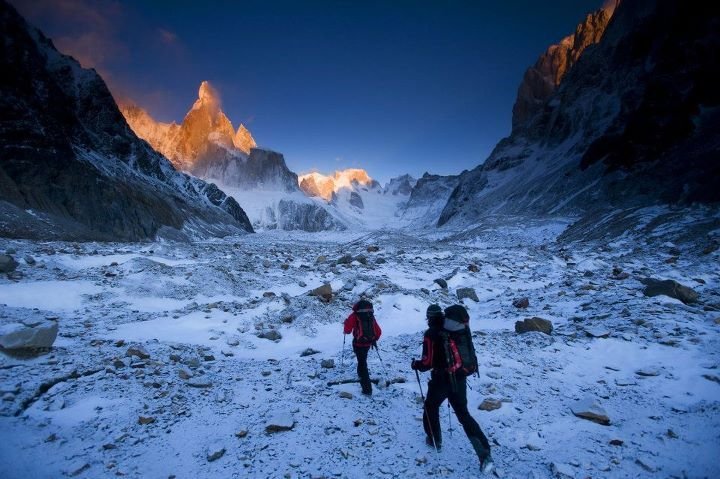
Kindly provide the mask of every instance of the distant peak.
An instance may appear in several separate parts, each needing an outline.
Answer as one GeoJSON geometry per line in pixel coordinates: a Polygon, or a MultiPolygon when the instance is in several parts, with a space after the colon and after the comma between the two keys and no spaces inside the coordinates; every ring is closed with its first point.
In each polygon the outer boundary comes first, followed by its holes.
{"type": "Polygon", "coordinates": [[[219,95],[216,89],[207,81],[203,81],[199,88],[198,97],[201,102],[206,103],[220,103],[219,99],[219,95]]]}

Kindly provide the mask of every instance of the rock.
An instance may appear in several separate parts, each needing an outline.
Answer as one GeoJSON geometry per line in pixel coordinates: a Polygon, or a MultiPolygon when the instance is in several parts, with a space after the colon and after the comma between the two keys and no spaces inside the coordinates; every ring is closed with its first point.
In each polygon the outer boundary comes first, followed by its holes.
{"type": "Polygon", "coordinates": [[[318,351],[312,348],[307,348],[299,355],[302,357],[310,356],[312,355],[320,353],[320,351],[318,351]]]}
{"type": "Polygon", "coordinates": [[[617,439],[613,439],[609,441],[609,444],[615,446],[622,446],[624,443],[624,441],[617,439]]]}
{"type": "Polygon", "coordinates": [[[239,345],[239,338],[235,337],[228,337],[226,340],[226,344],[229,346],[234,347],[239,345]]]}
{"type": "Polygon", "coordinates": [[[375,261],[376,264],[385,264],[387,262],[385,258],[383,257],[377,257],[375,261]]]}
{"type": "Polygon", "coordinates": [[[645,278],[640,281],[646,286],[643,292],[647,296],[652,297],[662,295],[677,299],[686,304],[698,302],[699,294],[691,288],[683,285],[673,280],[659,280],[651,278],[645,278]]]}
{"type": "Polygon", "coordinates": [[[720,248],[720,243],[719,243],[715,241],[706,246],[703,250],[702,253],[706,255],[710,254],[716,251],[720,248]]]}
{"type": "Polygon", "coordinates": [[[608,338],[610,335],[610,331],[605,328],[601,327],[592,327],[584,329],[587,336],[597,338],[608,338]]]}
{"type": "Polygon", "coordinates": [[[316,263],[323,263],[327,261],[327,257],[323,255],[321,255],[316,258],[316,263]]]}
{"type": "Polygon", "coordinates": [[[264,299],[265,298],[272,298],[276,296],[277,295],[273,292],[269,291],[265,292],[263,294],[264,299]]]}
{"type": "Polygon", "coordinates": [[[356,261],[363,265],[367,265],[367,257],[363,255],[359,255],[354,258],[354,261],[356,261]]]}
{"type": "Polygon", "coordinates": [[[266,259],[262,261],[262,266],[267,269],[271,267],[271,262],[268,260],[266,259]]]}
{"type": "Polygon", "coordinates": [[[483,400],[483,402],[479,405],[478,409],[486,411],[490,411],[498,409],[502,407],[502,403],[500,400],[488,398],[488,399],[483,400]]]}
{"type": "Polygon", "coordinates": [[[260,338],[267,339],[273,341],[277,341],[281,339],[282,337],[281,333],[279,331],[272,329],[259,333],[258,337],[260,338]]]}
{"type": "Polygon", "coordinates": [[[221,458],[225,454],[226,450],[224,446],[220,444],[215,444],[207,449],[206,453],[206,457],[208,462],[212,462],[221,458]]]}
{"type": "Polygon", "coordinates": [[[346,264],[348,265],[352,263],[353,259],[353,258],[350,254],[346,254],[336,260],[336,264],[340,265],[341,264],[346,264]]]}
{"type": "Polygon", "coordinates": [[[368,253],[378,252],[381,249],[377,246],[375,245],[371,245],[366,248],[366,249],[368,253]]]}
{"type": "Polygon", "coordinates": [[[284,431],[288,431],[292,429],[295,425],[295,421],[292,416],[289,412],[279,412],[274,414],[266,424],[265,431],[269,434],[284,431]]]}
{"type": "Polygon", "coordinates": [[[646,459],[637,458],[635,462],[637,464],[643,469],[648,472],[653,473],[657,471],[657,467],[646,459]]]}
{"type": "Polygon", "coordinates": [[[90,468],[90,464],[82,460],[79,460],[72,464],[65,472],[70,477],[74,477],[78,476],[90,468]]]}
{"type": "Polygon", "coordinates": [[[714,382],[720,384],[720,377],[710,374],[704,374],[701,376],[709,381],[714,382]]]}
{"type": "Polygon", "coordinates": [[[7,248],[5,253],[8,255],[13,255],[17,253],[16,249],[14,248],[7,248]]]}
{"type": "Polygon", "coordinates": [[[640,376],[649,377],[659,376],[660,372],[658,368],[652,367],[647,367],[636,370],[635,373],[636,374],[640,376]]]}
{"type": "Polygon", "coordinates": [[[339,397],[345,399],[353,399],[353,395],[349,392],[345,391],[341,391],[339,394],[339,397]]]}
{"type": "Polygon", "coordinates": [[[606,412],[594,398],[586,398],[578,402],[570,408],[575,416],[595,422],[599,424],[607,426],[610,425],[610,420],[606,412]]]}
{"type": "Polygon", "coordinates": [[[719,325],[720,325],[720,317],[716,318],[715,317],[714,324],[719,325]]]}
{"type": "Polygon", "coordinates": [[[321,361],[321,367],[323,368],[330,369],[335,367],[335,364],[333,359],[326,359],[321,361]]]}
{"type": "Polygon", "coordinates": [[[127,366],[125,362],[122,359],[116,358],[113,362],[112,364],[115,369],[121,369],[127,366]]]}
{"type": "Polygon", "coordinates": [[[288,270],[290,266],[289,264],[285,263],[284,263],[280,265],[280,268],[283,270],[288,270]]]}
{"type": "Polygon", "coordinates": [[[41,321],[7,323],[0,326],[0,347],[9,350],[32,350],[42,348],[51,348],[58,334],[58,322],[53,320],[43,320],[41,321]]]}
{"type": "Polygon", "coordinates": [[[248,434],[248,430],[244,429],[239,431],[234,435],[238,438],[245,438],[248,434]]]}
{"type": "Polygon", "coordinates": [[[470,299],[476,302],[480,302],[474,289],[466,287],[467,288],[458,288],[456,292],[457,298],[461,301],[464,299],[470,299]]]}
{"type": "Polygon", "coordinates": [[[445,280],[441,278],[438,278],[434,280],[434,284],[435,283],[443,289],[447,289],[448,286],[446,281],[445,280]]]}
{"type": "Polygon", "coordinates": [[[155,418],[153,417],[139,416],[138,420],[138,424],[143,425],[145,425],[150,424],[155,422],[155,418]]]}
{"type": "Polygon", "coordinates": [[[18,264],[11,255],[0,255],[0,273],[8,273],[13,272],[17,268],[18,264]]]}
{"type": "Polygon", "coordinates": [[[135,356],[140,359],[145,360],[150,358],[150,354],[141,346],[130,346],[126,352],[126,356],[130,357],[135,356]]]}
{"type": "Polygon", "coordinates": [[[535,331],[541,332],[548,335],[551,335],[553,330],[553,326],[551,321],[537,317],[533,317],[531,318],[527,318],[522,321],[516,321],[515,325],[515,329],[516,333],[520,334],[535,331]]]}
{"type": "Polygon", "coordinates": [[[178,371],[178,375],[180,379],[184,380],[188,380],[193,377],[193,373],[192,372],[188,370],[183,368],[178,371]]]}
{"type": "Polygon", "coordinates": [[[326,302],[330,302],[332,300],[333,294],[331,285],[328,283],[326,283],[321,286],[312,290],[308,294],[311,296],[315,296],[326,302]]]}
{"type": "Polygon", "coordinates": [[[474,264],[471,263],[468,267],[468,270],[476,273],[480,271],[480,269],[478,265],[474,264]]]}
{"type": "Polygon", "coordinates": [[[208,380],[206,379],[204,380],[200,378],[196,378],[188,381],[186,384],[191,387],[196,388],[203,389],[210,388],[212,387],[212,383],[208,380]]]}
{"type": "Polygon", "coordinates": [[[525,297],[520,298],[516,299],[512,302],[513,306],[519,309],[525,309],[529,307],[529,298],[525,297]]]}
{"type": "Polygon", "coordinates": [[[568,464],[552,462],[551,466],[551,470],[554,477],[558,479],[575,479],[575,471],[573,467],[568,464]]]}
{"type": "Polygon", "coordinates": [[[36,264],[36,260],[31,256],[30,255],[26,255],[24,258],[26,264],[31,265],[31,266],[36,264]]]}

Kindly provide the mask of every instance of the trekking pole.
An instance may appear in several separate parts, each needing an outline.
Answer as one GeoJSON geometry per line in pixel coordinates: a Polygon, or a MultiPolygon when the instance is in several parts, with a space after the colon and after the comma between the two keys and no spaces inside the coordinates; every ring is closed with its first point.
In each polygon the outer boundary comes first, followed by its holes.
{"type": "Polygon", "coordinates": [[[450,437],[452,437],[453,428],[452,427],[451,410],[450,412],[451,406],[449,400],[448,401],[448,429],[450,437]]]}
{"type": "Polygon", "coordinates": [[[425,403],[425,397],[423,393],[422,387],[418,370],[415,370],[417,381],[419,386],[421,397],[423,401],[423,424],[426,420],[430,431],[430,435],[433,445],[433,446],[438,454],[439,452],[430,421],[426,408],[425,403]]]}
{"type": "Polygon", "coordinates": [[[345,346],[346,336],[347,335],[343,334],[343,346],[341,358],[341,367],[345,366],[344,365],[344,358],[345,346]]]}
{"type": "Polygon", "coordinates": [[[385,387],[389,386],[389,382],[388,378],[387,369],[384,364],[380,355],[379,350],[376,343],[374,343],[373,346],[376,351],[377,354],[379,359],[382,366],[385,377],[385,387]]]}

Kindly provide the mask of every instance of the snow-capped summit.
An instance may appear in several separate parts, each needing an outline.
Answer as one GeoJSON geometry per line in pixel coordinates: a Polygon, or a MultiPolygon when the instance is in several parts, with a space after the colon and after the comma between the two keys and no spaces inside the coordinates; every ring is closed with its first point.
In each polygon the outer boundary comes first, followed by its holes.
{"type": "Polygon", "coordinates": [[[383,189],[383,194],[399,195],[403,195],[405,196],[410,195],[418,180],[407,174],[393,178],[387,183],[383,189]]]}
{"type": "Polygon", "coordinates": [[[180,124],[157,122],[145,111],[137,105],[127,104],[121,105],[121,110],[131,128],[140,137],[146,140],[158,151],[167,157],[177,168],[200,176],[208,161],[220,156],[226,157],[249,155],[251,149],[256,146],[255,140],[245,126],[241,124],[236,131],[230,120],[222,110],[222,105],[219,93],[208,81],[202,81],[198,91],[198,97],[180,124]]]}
{"type": "Polygon", "coordinates": [[[359,187],[366,189],[370,189],[379,188],[379,183],[368,175],[367,170],[356,168],[351,168],[343,170],[335,171],[333,175],[327,176],[317,172],[312,172],[298,176],[300,188],[308,195],[322,198],[329,202],[333,200],[334,195],[336,196],[341,189],[353,190],[359,187]]]}

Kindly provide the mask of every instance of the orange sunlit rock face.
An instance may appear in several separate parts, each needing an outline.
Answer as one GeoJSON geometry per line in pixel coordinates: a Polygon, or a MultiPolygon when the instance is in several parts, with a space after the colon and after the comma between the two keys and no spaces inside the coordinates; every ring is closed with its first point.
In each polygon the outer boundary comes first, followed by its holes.
{"type": "Polygon", "coordinates": [[[191,171],[196,162],[213,149],[219,146],[230,152],[237,152],[247,155],[256,144],[249,130],[242,123],[235,132],[231,122],[221,109],[221,102],[219,94],[206,80],[199,86],[198,97],[181,124],[157,122],[143,109],[135,105],[121,105],[120,109],[129,125],[136,135],[145,140],[155,149],[168,158],[176,168],[185,171],[191,171]]]}
{"type": "Polygon", "coordinates": [[[535,65],[527,70],[518,91],[517,98],[513,108],[513,128],[522,126],[539,111],[558,86],[566,74],[572,67],[587,47],[599,42],[615,10],[618,0],[607,0],[601,9],[588,15],[583,22],[578,25],[574,33],[564,38],[557,44],[550,46],[546,51],[537,61],[535,65]]]}
{"type": "Polygon", "coordinates": [[[329,202],[332,198],[333,194],[344,188],[352,189],[353,184],[367,186],[372,184],[373,180],[364,169],[345,169],[347,170],[337,171],[331,176],[326,176],[316,172],[300,175],[298,177],[300,187],[307,195],[320,197],[329,202]]]}

